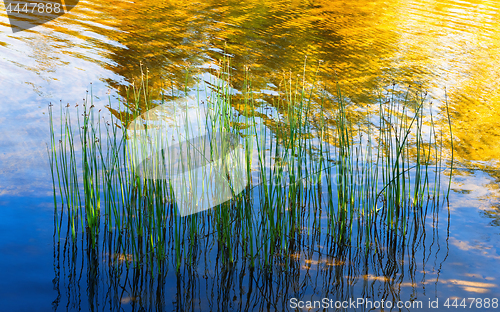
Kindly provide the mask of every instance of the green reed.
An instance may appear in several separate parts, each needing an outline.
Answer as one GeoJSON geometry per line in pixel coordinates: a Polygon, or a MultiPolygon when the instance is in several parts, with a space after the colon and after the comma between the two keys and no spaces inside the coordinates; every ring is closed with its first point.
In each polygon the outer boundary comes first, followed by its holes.
{"type": "MultiPolygon", "coordinates": [[[[250,183],[242,193],[234,194],[233,181],[229,181],[233,197],[214,208],[184,217],[180,215],[171,180],[149,178],[141,175],[128,151],[135,133],[128,128],[150,109],[167,104],[166,98],[179,98],[191,92],[186,87],[182,95],[151,90],[146,72],[141,82],[127,90],[127,95],[115,109],[110,101],[107,115],[95,108],[91,91],[82,105],[74,110],[68,106],[61,109],[58,122],[54,121],[53,108],[49,105],[50,145],[48,152],[54,186],[55,232],[59,238],[64,214],[73,241],[81,233],[88,236],[92,250],[97,248],[100,232],[111,235],[114,254],[124,258],[127,265],[155,267],[160,271],[166,269],[165,261],[171,255],[177,273],[183,265],[194,265],[198,249],[203,248],[203,242],[210,238],[217,240],[217,258],[229,265],[242,258],[252,266],[269,267],[277,261],[284,261],[286,267],[298,243],[309,240],[329,239],[327,245],[355,245],[370,248],[381,231],[408,234],[412,227],[420,227],[425,221],[425,203],[449,196],[441,188],[443,137],[435,122],[437,118],[446,119],[451,133],[450,116],[434,116],[426,113],[427,101],[424,93],[407,93],[402,97],[395,94],[381,95],[377,113],[366,114],[366,122],[353,120],[353,105],[346,101],[339,87],[333,94],[315,84],[285,75],[283,79],[283,91],[270,102],[257,101],[247,74],[240,96],[233,95],[229,65],[225,62],[209,86],[196,85],[196,105],[211,111],[210,118],[196,120],[198,127],[205,127],[212,133],[225,133],[235,135],[244,151],[245,178],[250,183]],[[209,96],[202,99],[199,90],[209,96]],[[60,122],[60,131],[56,132],[56,123],[60,122]],[[77,132],[72,118],[77,118],[77,132]]],[[[166,161],[159,153],[152,156],[147,168],[156,172],[166,161]]],[[[162,137],[151,143],[157,149],[164,139],[171,144],[182,141],[182,134],[172,138],[162,137]]],[[[175,118],[188,118],[186,102],[175,109],[175,118]]],[[[211,147],[211,159],[217,159],[217,149],[211,147]]],[[[145,133],[152,133],[154,126],[145,126],[145,133]]]]}

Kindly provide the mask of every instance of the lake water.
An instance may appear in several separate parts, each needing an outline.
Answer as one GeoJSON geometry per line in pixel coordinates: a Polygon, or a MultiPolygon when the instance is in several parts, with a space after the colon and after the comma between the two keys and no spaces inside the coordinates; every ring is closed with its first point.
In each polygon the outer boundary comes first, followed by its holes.
{"type": "MultiPolygon", "coordinates": [[[[438,298],[441,309],[447,298],[463,298],[500,299],[500,131],[500,90],[498,86],[500,75],[500,3],[493,1],[466,0],[411,1],[239,1],[81,1],[68,13],[46,24],[13,34],[4,6],[0,8],[0,270],[1,311],[102,310],[150,311],[155,310],[253,311],[290,309],[290,299],[308,300],[362,298],[423,302],[423,309],[410,307],[410,311],[430,310],[428,303],[438,298]],[[83,240],[74,254],[67,243],[56,244],[53,239],[54,213],[51,176],[46,147],[50,143],[47,107],[49,103],[80,104],[90,89],[97,108],[105,110],[106,105],[126,96],[125,87],[141,79],[141,72],[147,72],[153,89],[182,90],[186,85],[186,70],[196,74],[206,73],[225,56],[230,58],[233,89],[242,91],[246,65],[250,70],[253,89],[260,90],[258,97],[264,101],[279,88],[284,76],[302,75],[305,67],[307,81],[320,80],[325,89],[334,89],[337,83],[352,107],[364,108],[378,102],[378,95],[395,83],[398,90],[420,88],[427,91],[436,114],[445,112],[445,98],[449,105],[453,130],[455,166],[449,201],[428,214],[426,229],[405,248],[399,246],[380,250],[369,258],[351,253],[336,262],[314,253],[308,258],[299,255],[294,268],[268,277],[260,270],[250,271],[242,262],[228,270],[214,257],[204,261],[198,270],[185,269],[179,276],[171,272],[163,277],[133,270],[117,273],[107,268],[105,259],[89,257],[83,240]]],[[[473,309],[494,310],[477,304],[473,309]]]]}

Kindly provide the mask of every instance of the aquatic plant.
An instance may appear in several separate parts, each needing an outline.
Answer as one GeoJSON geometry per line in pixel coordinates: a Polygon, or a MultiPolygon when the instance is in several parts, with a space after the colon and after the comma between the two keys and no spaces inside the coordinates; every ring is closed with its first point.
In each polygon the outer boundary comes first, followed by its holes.
{"type": "MultiPolygon", "coordinates": [[[[208,239],[217,241],[216,255],[227,265],[233,265],[237,258],[252,267],[270,268],[276,261],[288,268],[292,256],[306,243],[326,249],[342,246],[357,246],[369,253],[381,235],[387,235],[404,245],[408,236],[424,227],[429,201],[435,206],[450,193],[443,190],[443,133],[436,125],[432,110],[426,110],[427,102],[425,92],[407,92],[401,97],[394,92],[381,95],[373,113],[367,113],[364,122],[354,122],[353,104],[347,101],[339,87],[334,92],[289,76],[283,78],[283,88],[271,104],[259,101],[252,89],[250,78],[246,80],[239,96],[232,90],[229,66],[226,62],[210,83],[199,83],[195,90],[183,90],[194,96],[168,102],[163,90],[151,91],[147,74],[139,84],[128,89],[127,95],[116,107],[109,103],[109,115],[95,108],[91,90],[82,106],[76,106],[77,133],[73,123],[74,108],[69,106],[59,108],[59,132],[55,127],[53,106],[49,104],[50,142],[48,152],[54,185],[55,236],[60,239],[62,225],[66,226],[74,242],[80,234],[86,236],[89,252],[98,250],[101,235],[105,235],[109,254],[122,255],[126,265],[143,266],[160,271],[166,270],[168,258],[178,273],[183,265],[196,265],[199,248],[209,252],[204,244],[208,239]],[[231,138],[231,149],[238,145],[242,150],[243,170],[239,176],[226,177],[232,192],[229,199],[208,210],[186,215],[171,175],[173,169],[161,167],[171,163],[165,156],[164,146],[187,144],[186,149],[197,147],[188,141],[193,126],[197,126],[195,133],[219,134],[231,138]],[[170,135],[155,136],[173,122],[190,119],[192,110],[207,112],[196,117],[189,127],[179,127],[170,135]],[[164,114],[155,115],[154,121],[145,117],[150,110],[165,106],[164,114]],[[145,138],[149,138],[148,145],[137,145],[138,128],[145,138]],[[137,161],[136,152],[147,154],[148,161],[137,161]],[[242,180],[247,186],[241,191],[234,191],[242,180]],[[152,154],[147,148],[152,148],[157,152],[152,154]]],[[[221,158],[221,142],[209,139],[204,147],[207,161],[221,158]]],[[[194,160],[178,157],[177,166],[188,166],[183,172],[190,170],[194,160]]],[[[183,186],[189,191],[194,187],[189,177],[183,186]]],[[[440,116],[448,122],[451,136],[451,122],[448,116],[440,116]]],[[[118,266],[120,261],[115,260],[110,262],[118,266]]]]}

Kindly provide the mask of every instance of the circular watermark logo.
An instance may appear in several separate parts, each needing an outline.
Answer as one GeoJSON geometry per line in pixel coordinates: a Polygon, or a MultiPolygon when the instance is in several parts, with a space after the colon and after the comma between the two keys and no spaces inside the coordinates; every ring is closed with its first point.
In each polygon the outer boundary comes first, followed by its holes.
{"type": "Polygon", "coordinates": [[[68,12],[78,4],[79,0],[28,0],[24,1],[14,0],[3,0],[12,30],[15,33],[35,27],[51,21],[68,12]]]}

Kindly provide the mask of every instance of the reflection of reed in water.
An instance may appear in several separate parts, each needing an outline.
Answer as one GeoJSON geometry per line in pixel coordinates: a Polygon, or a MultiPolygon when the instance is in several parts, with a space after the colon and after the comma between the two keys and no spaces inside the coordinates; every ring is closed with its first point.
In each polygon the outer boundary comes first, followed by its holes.
{"type": "MultiPolygon", "coordinates": [[[[443,166],[442,134],[434,127],[432,111],[425,111],[425,98],[420,95],[381,102],[366,128],[356,127],[350,121],[350,109],[339,91],[335,96],[325,91],[313,96],[319,100],[316,104],[307,96],[315,90],[287,80],[285,91],[269,109],[256,102],[248,86],[242,91],[240,110],[233,109],[230,77],[221,74],[206,92],[206,103],[195,103],[212,112],[213,118],[198,121],[212,133],[228,134],[244,151],[247,188],[214,208],[183,217],[170,179],[158,179],[137,171],[126,151],[130,136],[127,127],[138,117],[127,113],[120,121],[114,118],[106,125],[89,102],[84,105],[82,117],[78,113],[78,135],[74,137],[69,108],[61,112],[61,134],[56,134],[51,110],[51,138],[50,161],[54,179],[55,240],[60,243],[61,229],[66,228],[62,264],[66,277],[70,280],[68,303],[73,301],[82,281],[83,267],[87,267],[87,297],[95,309],[106,304],[114,308],[125,302],[144,307],[170,305],[169,295],[175,300],[174,305],[189,309],[237,309],[233,305],[246,304],[241,309],[254,310],[256,304],[263,309],[284,307],[286,298],[318,292],[341,299],[351,295],[363,275],[363,291],[372,296],[398,296],[393,287],[400,287],[408,276],[413,286],[420,256],[408,252],[425,251],[426,219],[431,212],[437,221],[437,208],[446,197],[447,184],[441,181],[443,166]],[[324,116],[323,104],[337,107],[335,116],[324,116]],[[177,280],[177,292],[167,289],[173,280],[177,280]],[[79,274],[76,283],[74,274],[66,273],[64,265],[79,274]],[[383,292],[374,292],[375,283],[380,282],[383,292]]],[[[151,108],[159,104],[147,97],[146,84],[135,90],[135,103],[149,101],[151,108]]],[[[147,164],[161,164],[162,153],[155,153],[156,160],[147,164]]],[[[144,172],[161,172],[140,168],[144,172]]]]}
{"type": "MultiPolygon", "coordinates": [[[[313,298],[320,301],[322,297],[343,301],[355,297],[370,298],[374,300],[409,300],[423,294],[426,285],[437,283],[440,270],[448,254],[448,235],[440,235],[438,223],[437,211],[439,207],[429,202],[429,208],[433,213],[434,226],[425,228],[420,225],[403,240],[397,233],[377,233],[376,243],[370,248],[352,246],[336,243],[331,236],[301,235],[291,242],[289,252],[278,256],[276,261],[266,270],[251,267],[243,254],[234,255],[234,265],[228,265],[217,250],[219,244],[216,236],[212,234],[194,244],[189,266],[184,264],[176,275],[175,270],[175,254],[167,255],[163,272],[155,275],[155,264],[147,263],[136,267],[126,266],[131,255],[113,253],[116,244],[120,244],[119,239],[107,231],[103,238],[102,244],[98,250],[91,249],[90,235],[73,242],[69,234],[60,244],[54,242],[54,287],[59,293],[53,304],[55,311],[65,305],[73,310],[104,310],[119,311],[123,309],[164,311],[175,307],[179,310],[190,311],[263,311],[271,310],[282,311],[289,307],[289,298],[313,298]],[[437,272],[437,275],[426,276],[426,272],[437,272]]],[[[239,237],[234,243],[241,245],[243,241],[239,237]]]]}

